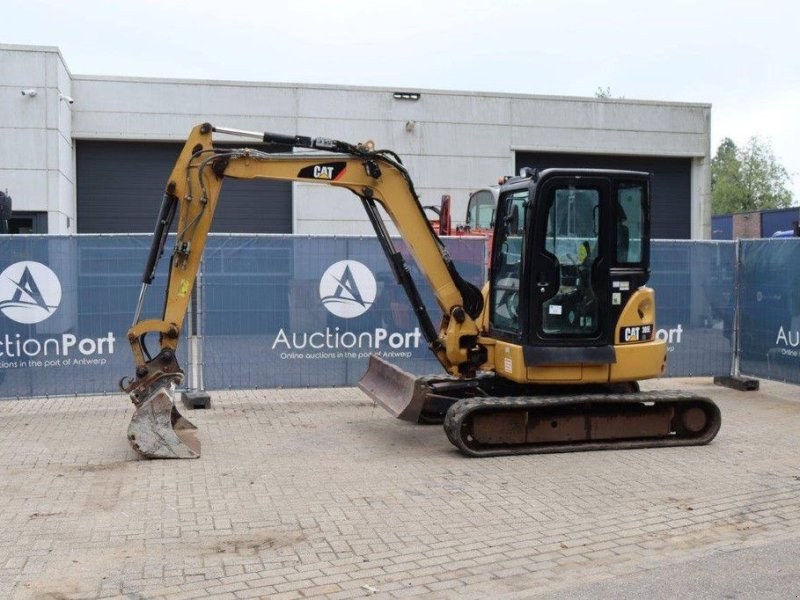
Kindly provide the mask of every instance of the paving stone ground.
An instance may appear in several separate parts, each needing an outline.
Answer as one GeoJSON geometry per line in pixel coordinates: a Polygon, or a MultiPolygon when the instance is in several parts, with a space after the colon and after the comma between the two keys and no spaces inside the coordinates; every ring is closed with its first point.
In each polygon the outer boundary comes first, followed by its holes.
{"type": "Polygon", "coordinates": [[[714,397],[723,411],[722,431],[710,446],[477,459],[465,459],[448,443],[440,426],[414,426],[393,419],[354,388],[215,392],[212,410],[191,412],[203,444],[203,458],[192,461],[140,461],[129,447],[124,433],[133,408],[123,396],[15,400],[0,403],[0,598],[119,599],[367,597],[522,598],[638,575],[740,550],[800,539],[800,405],[798,388],[763,382],[760,393],[742,393],[713,386],[708,379],[660,381],[645,387],[691,389],[714,397]]]}

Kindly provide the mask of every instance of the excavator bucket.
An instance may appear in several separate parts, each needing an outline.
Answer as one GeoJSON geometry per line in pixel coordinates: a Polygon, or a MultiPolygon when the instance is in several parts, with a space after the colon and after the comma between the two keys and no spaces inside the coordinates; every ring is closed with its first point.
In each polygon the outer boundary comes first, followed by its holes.
{"type": "Polygon", "coordinates": [[[171,386],[159,388],[138,405],[128,428],[128,440],[136,452],[143,458],[200,458],[200,443],[195,434],[196,426],[180,414],[175,406],[171,386]]]}

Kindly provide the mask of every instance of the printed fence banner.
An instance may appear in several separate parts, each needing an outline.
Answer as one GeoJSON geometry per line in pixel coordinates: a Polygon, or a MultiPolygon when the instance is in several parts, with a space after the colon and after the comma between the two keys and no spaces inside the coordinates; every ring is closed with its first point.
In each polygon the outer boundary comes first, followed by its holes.
{"type": "MultiPolygon", "coordinates": [[[[396,283],[388,261],[375,237],[229,236],[218,235],[208,240],[203,268],[200,332],[203,342],[204,383],[207,389],[354,385],[366,370],[369,354],[376,353],[406,370],[420,374],[444,372],[430,352],[402,287],[396,283]]],[[[485,238],[454,237],[443,240],[462,277],[480,287],[485,279],[485,238]]],[[[442,315],[431,289],[407,252],[402,251],[433,322],[437,327],[442,315]]],[[[402,241],[394,240],[395,245],[403,251],[402,241]]]]}
{"type": "MultiPolygon", "coordinates": [[[[191,362],[201,368],[204,389],[353,385],[363,375],[369,354],[375,351],[406,370],[419,374],[443,372],[428,349],[403,290],[395,281],[378,241],[372,237],[242,235],[211,235],[198,283],[197,312],[189,317],[196,324],[200,350],[191,362]]],[[[85,235],[77,236],[0,236],[0,398],[118,392],[117,381],[133,374],[133,361],[125,335],[133,317],[150,240],[149,235],[85,235]]],[[[721,242],[653,242],[651,284],[657,291],[658,335],[670,345],[668,375],[709,375],[730,373],[734,303],[734,243],[721,242]]],[[[443,241],[464,278],[480,287],[485,278],[485,240],[481,238],[447,238],[443,241]]],[[[149,293],[142,318],[158,318],[162,311],[170,244],[149,293]]],[[[410,256],[407,263],[436,327],[441,315],[431,290],[410,256]]],[[[771,336],[792,351],[799,327],[790,315],[771,336]]],[[[186,339],[179,346],[178,360],[190,376],[200,371],[190,365],[186,339]]],[[[157,339],[148,340],[151,351],[157,350],[157,339]]],[[[407,255],[401,242],[394,242],[407,255]]]]}
{"type": "Polygon", "coordinates": [[[742,240],[740,251],[740,325],[741,335],[740,354],[740,369],[742,373],[752,376],[800,384],[800,240],[795,238],[783,239],[742,240]]]}
{"type": "Polygon", "coordinates": [[[734,241],[669,241],[657,240],[651,243],[651,277],[648,283],[656,292],[657,337],[666,341],[668,349],[666,376],[709,376],[730,374],[734,347],[735,284],[736,254],[734,241]]]}
{"type": "MultiPolygon", "coordinates": [[[[132,376],[135,365],[125,336],[131,324],[141,285],[141,278],[150,242],[149,236],[105,236],[91,235],[73,236],[9,235],[0,237],[0,398],[120,392],[117,384],[123,376],[132,376]]],[[[166,260],[159,267],[159,285],[153,285],[145,307],[145,315],[157,316],[163,306],[166,260]]],[[[182,343],[177,357],[185,364],[187,344],[182,343]]],[[[151,345],[156,348],[157,340],[152,340],[151,345]]]]}

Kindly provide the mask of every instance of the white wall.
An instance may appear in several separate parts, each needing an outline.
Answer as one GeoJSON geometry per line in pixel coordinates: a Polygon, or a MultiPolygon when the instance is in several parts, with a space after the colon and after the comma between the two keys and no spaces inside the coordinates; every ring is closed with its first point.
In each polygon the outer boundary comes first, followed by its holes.
{"type": "Polygon", "coordinates": [[[0,188],[7,188],[13,199],[15,211],[48,211],[48,230],[53,233],[74,231],[75,210],[74,159],[73,153],[72,116],[69,105],[60,100],[60,94],[71,96],[71,76],[57,48],[0,45],[0,188]],[[36,89],[36,96],[22,96],[21,90],[36,89]]]}
{"type": "MultiPolygon", "coordinates": [[[[407,165],[424,204],[437,204],[443,192],[452,195],[454,220],[462,221],[469,191],[495,182],[500,175],[512,174],[515,151],[546,151],[682,157],[692,157],[692,237],[710,237],[709,198],[710,105],[421,90],[419,101],[395,100],[390,89],[216,81],[166,80],[73,75],[70,88],[56,67],[63,64],[56,49],[21,50],[0,45],[0,103],[16,102],[17,117],[0,119],[0,129],[28,118],[29,129],[12,144],[0,141],[0,164],[30,200],[62,215],[74,215],[74,162],[71,157],[67,122],[70,118],[74,139],[183,140],[193,125],[205,121],[232,128],[331,137],[352,142],[372,139],[378,147],[395,150],[407,165]],[[27,74],[31,85],[62,85],[76,101],[71,110],[49,97],[41,105],[41,114],[33,114],[34,104],[19,103],[23,74],[27,74]],[[45,182],[25,174],[23,166],[36,164],[51,175],[45,182]],[[22,160],[13,145],[21,144],[29,160],[22,160]],[[45,169],[48,157],[57,156],[57,161],[45,169]],[[40,150],[44,139],[48,142],[46,155],[40,150]],[[413,121],[416,125],[408,131],[405,124],[413,121]]],[[[330,233],[371,233],[371,228],[357,199],[347,192],[298,182],[295,186],[294,231],[301,234],[330,233]]],[[[15,200],[23,195],[8,188],[15,200]]]]}

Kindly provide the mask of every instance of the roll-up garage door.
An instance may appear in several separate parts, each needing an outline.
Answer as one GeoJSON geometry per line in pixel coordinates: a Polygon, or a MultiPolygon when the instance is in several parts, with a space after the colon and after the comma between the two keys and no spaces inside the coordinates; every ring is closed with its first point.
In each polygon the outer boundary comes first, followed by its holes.
{"type": "MultiPolygon", "coordinates": [[[[167,180],[183,145],[172,143],[87,141],[78,140],[76,144],[77,222],[78,233],[152,233],[167,180]]],[[[237,180],[230,178],[223,185],[212,228],[213,233],[292,233],[292,183],[263,180],[237,180]]]]}
{"type": "Polygon", "coordinates": [[[606,155],[517,152],[516,157],[516,173],[521,168],[527,166],[542,169],[553,167],[598,168],[645,171],[652,173],[652,208],[651,237],[659,239],[687,239],[691,237],[691,158],[646,157],[606,155]]]}

